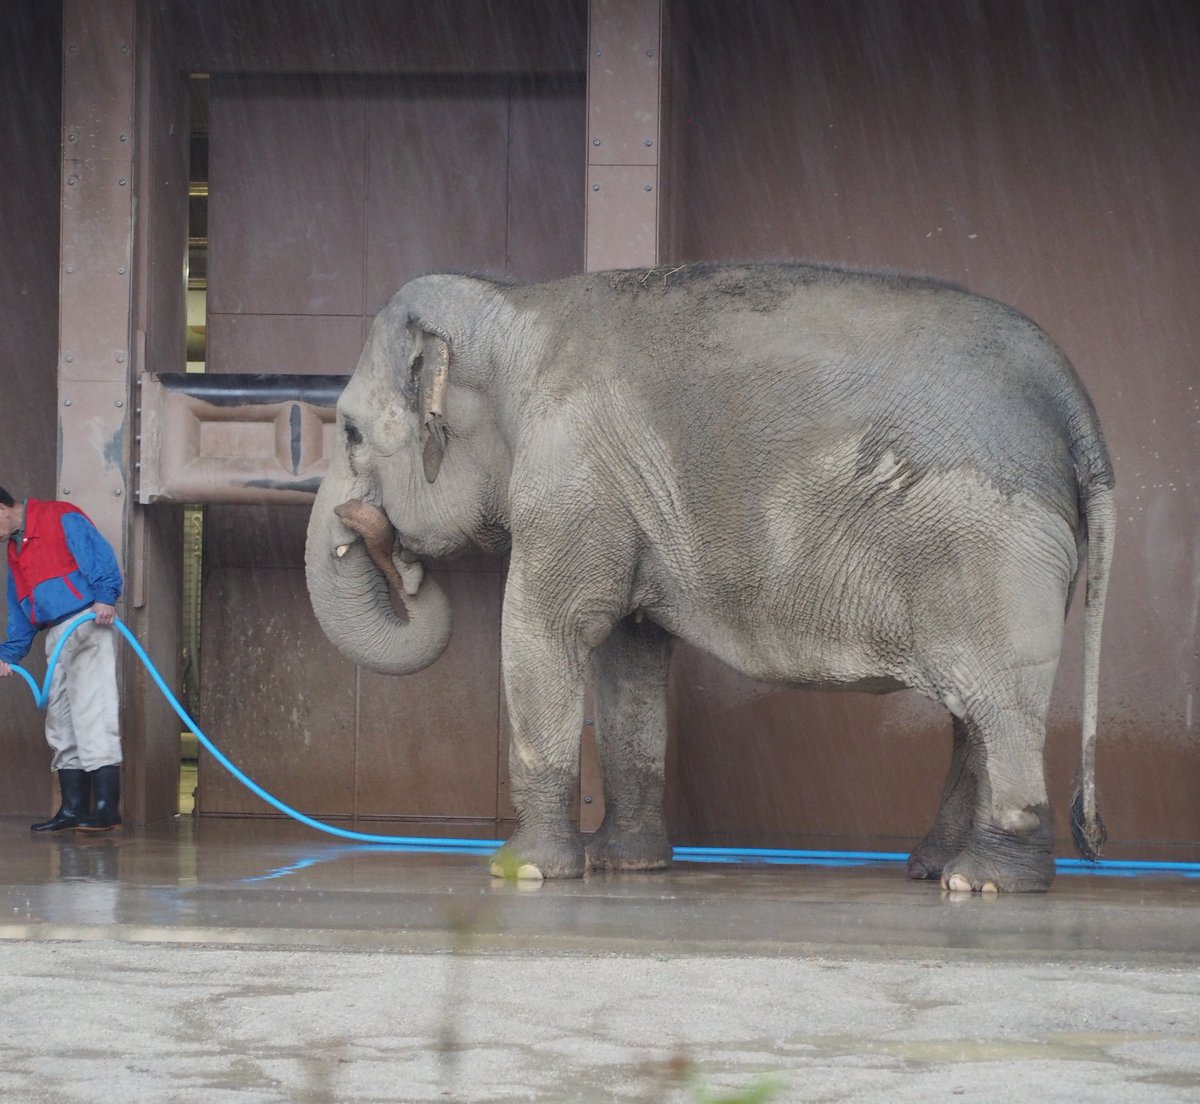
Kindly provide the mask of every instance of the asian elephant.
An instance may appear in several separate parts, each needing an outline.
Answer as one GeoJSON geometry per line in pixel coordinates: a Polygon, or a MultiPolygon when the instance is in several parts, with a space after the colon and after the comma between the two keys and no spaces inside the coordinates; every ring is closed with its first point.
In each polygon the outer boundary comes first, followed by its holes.
{"type": "Polygon", "coordinates": [[[385,673],[406,674],[436,661],[451,633],[449,605],[423,563],[470,549],[512,554],[502,611],[502,670],[512,724],[510,771],[518,827],[491,867],[527,877],[578,877],[588,868],[657,869],[671,861],[662,808],[668,659],[673,638],[682,638],[758,680],[884,692],[909,687],[945,705],[953,717],[953,761],[931,832],[909,858],[909,873],[958,891],[1042,891],[1053,879],[1053,831],[1043,773],[1045,726],[1069,602],[1086,553],[1085,674],[1081,767],[1072,825],[1079,850],[1093,858],[1103,841],[1093,779],[1101,622],[1114,533],[1113,473],[1093,405],[1065,356],[1031,320],[1004,305],[930,279],[814,265],[698,265],[580,275],[541,285],[519,285],[457,275],[429,275],[408,282],[379,314],[338,407],[334,455],[310,516],[305,563],[312,604],[325,633],[354,662],[385,673]],[[594,674],[606,818],[586,843],[569,821],[589,662],[594,674]],[[408,618],[396,616],[391,592],[400,593],[408,618]]]}

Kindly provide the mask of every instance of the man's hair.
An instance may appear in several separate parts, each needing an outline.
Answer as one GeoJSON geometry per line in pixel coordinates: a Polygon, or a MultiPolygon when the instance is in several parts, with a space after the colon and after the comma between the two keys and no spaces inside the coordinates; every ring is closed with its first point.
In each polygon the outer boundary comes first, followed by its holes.
{"type": "Polygon", "coordinates": [[[0,505],[11,507],[16,504],[14,498],[8,493],[6,489],[0,486],[0,505]]]}

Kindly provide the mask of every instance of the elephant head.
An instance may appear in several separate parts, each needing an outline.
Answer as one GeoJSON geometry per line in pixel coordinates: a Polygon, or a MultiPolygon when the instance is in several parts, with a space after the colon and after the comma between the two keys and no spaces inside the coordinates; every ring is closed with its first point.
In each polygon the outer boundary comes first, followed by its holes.
{"type": "Polygon", "coordinates": [[[353,375],[338,404],[330,468],[316,496],[306,537],[306,576],[312,607],[326,635],[352,661],[385,674],[408,674],[434,663],[448,644],[451,628],[450,606],[440,586],[424,571],[419,557],[447,557],[466,550],[503,551],[507,548],[507,489],[511,463],[494,392],[497,311],[487,309],[496,287],[483,281],[444,276],[421,278],[405,286],[377,317],[353,375]]]}

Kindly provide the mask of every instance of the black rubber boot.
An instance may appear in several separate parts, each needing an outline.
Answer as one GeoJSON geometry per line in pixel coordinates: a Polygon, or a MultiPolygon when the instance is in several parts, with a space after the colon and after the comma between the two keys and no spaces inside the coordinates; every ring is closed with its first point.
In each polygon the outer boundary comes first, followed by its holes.
{"type": "Polygon", "coordinates": [[[91,814],[79,817],[75,827],[82,831],[107,831],[121,824],[119,809],[120,791],[120,764],[113,764],[101,767],[89,773],[92,785],[93,807],[91,814]]]}
{"type": "Polygon", "coordinates": [[[72,829],[78,826],[79,820],[89,814],[92,783],[90,775],[82,769],[61,769],[57,772],[61,798],[60,809],[48,820],[31,825],[31,830],[37,832],[56,832],[72,829]]]}

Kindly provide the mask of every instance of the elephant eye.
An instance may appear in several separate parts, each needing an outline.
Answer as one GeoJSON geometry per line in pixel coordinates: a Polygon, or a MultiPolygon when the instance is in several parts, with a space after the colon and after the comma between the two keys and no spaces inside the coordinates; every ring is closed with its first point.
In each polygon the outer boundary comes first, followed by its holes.
{"type": "Polygon", "coordinates": [[[345,425],[345,434],[348,445],[355,446],[362,444],[363,439],[362,434],[359,428],[355,423],[347,421],[345,425]]]}

